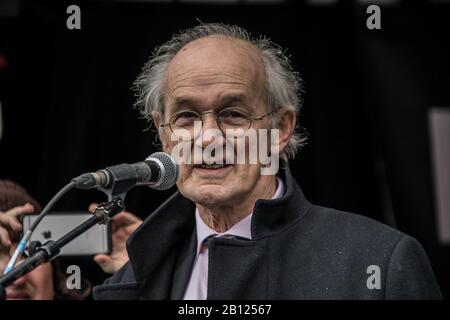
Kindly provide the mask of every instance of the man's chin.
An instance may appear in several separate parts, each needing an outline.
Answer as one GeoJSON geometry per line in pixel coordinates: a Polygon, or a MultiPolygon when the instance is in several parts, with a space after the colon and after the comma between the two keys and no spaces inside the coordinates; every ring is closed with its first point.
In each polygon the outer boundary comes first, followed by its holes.
{"type": "Polygon", "coordinates": [[[211,184],[206,184],[195,188],[193,194],[188,195],[188,198],[198,204],[206,206],[213,206],[222,205],[230,201],[229,190],[229,186],[227,187],[211,184]]]}

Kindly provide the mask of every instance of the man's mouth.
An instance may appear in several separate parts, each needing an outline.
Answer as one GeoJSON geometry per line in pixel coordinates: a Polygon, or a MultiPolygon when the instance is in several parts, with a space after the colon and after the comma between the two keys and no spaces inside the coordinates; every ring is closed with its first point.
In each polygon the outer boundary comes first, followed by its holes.
{"type": "Polygon", "coordinates": [[[198,164],[193,167],[197,168],[206,169],[214,170],[224,168],[232,165],[230,164],[207,164],[201,163],[203,164],[198,164]]]}

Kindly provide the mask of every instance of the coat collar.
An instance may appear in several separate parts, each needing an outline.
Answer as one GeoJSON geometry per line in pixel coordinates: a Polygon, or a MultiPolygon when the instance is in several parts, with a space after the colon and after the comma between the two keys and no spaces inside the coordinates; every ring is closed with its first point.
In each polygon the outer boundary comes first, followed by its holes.
{"type": "MultiPolygon", "coordinates": [[[[147,218],[144,222],[127,241],[127,249],[136,280],[140,281],[148,277],[157,276],[162,264],[176,260],[176,256],[185,245],[185,241],[190,241],[195,230],[195,204],[182,196],[179,192],[176,192],[147,218]]],[[[281,198],[266,200],[261,199],[256,202],[252,220],[251,230],[252,234],[252,241],[257,241],[278,234],[303,217],[312,205],[304,196],[301,190],[291,175],[287,162],[280,160],[280,169],[278,174],[285,184],[285,193],[281,198]]]]}
{"type": "Polygon", "coordinates": [[[282,197],[275,199],[261,199],[256,201],[252,221],[252,239],[257,240],[275,235],[281,232],[303,217],[312,205],[305,197],[302,191],[292,176],[289,167],[288,163],[280,159],[280,168],[277,175],[282,179],[285,184],[285,192],[282,197]]]}

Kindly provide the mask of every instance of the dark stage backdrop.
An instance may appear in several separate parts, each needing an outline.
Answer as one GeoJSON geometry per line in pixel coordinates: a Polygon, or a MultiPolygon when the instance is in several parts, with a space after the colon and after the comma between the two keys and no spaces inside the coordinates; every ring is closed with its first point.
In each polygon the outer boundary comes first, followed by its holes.
{"type": "MultiPolygon", "coordinates": [[[[24,186],[43,204],[75,175],[119,163],[140,161],[158,149],[154,132],[132,107],[134,98],[130,87],[152,50],[181,29],[203,22],[223,22],[243,26],[254,34],[266,34],[288,51],[297,70],[305,81],[304,106],[300,115],[300,125],[309,132],[309,143],[291,164],[292,171],[309,200],[317,204],[359,213],[391,225],[417,238],[425,247],[444,293],[448,298],[450,290],[450,247],[438,242],[433,189],[427,115],[432,106],[450,107],[449,19],[450,5],[425,2],[413,5],[400,1],[394,6],[382,6],[382,30],[366,29],[366,6],[350,1],[339,1],[329,6],[315,6],[310,3],[248,4],[243,1],[233,5],[98,1],[67,2],[11,1],[17,4],[16,13],[0,15],[0,98],[3,112],[3,136],[0,142],[0,177],[17,181],[24,186]],[[67,30],[66,7],[76,2],[81,8],[81,30],[67,30]]],[[[147,188],[136,188],[127,195],[127,209],[144,218],[174,191],[157,192],[147,188]]],[[[62,199],[55,208],[59,210],[84,210],[91,201],[101,201],[106,198],[97,191],[74,191],[62,199]]],[[[85,259],[86,273],[95,285],[106,277],[95,264],[85,259]]]]}

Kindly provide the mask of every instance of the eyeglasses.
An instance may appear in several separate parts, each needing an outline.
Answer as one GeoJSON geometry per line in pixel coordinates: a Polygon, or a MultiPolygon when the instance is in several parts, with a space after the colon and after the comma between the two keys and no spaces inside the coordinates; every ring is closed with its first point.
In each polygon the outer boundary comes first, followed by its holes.
{"type": "Polygon", "coordinates": [[[194,130],[195,122],[201,122],[200,130],[203,126],[203,122],[206,114],[212,114],[215,118],[219,128],[224,134],[228,130],[232,130],[241,129],[246,130],[250,128],[253,121],[260,120],[278,110],[277,108],[260,116],[252,116],[247,110],[240,108],[225,108],[218,112],[208,111],[201,113],[191,110],[183,110],[172,114],[168,122],[160,125],[162,127],[169,127],[173,134],[178,137],[185,136],[185,133],[190,134],[191,139],[194,138],[195,134],[194,130]]]}

